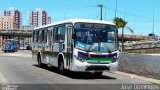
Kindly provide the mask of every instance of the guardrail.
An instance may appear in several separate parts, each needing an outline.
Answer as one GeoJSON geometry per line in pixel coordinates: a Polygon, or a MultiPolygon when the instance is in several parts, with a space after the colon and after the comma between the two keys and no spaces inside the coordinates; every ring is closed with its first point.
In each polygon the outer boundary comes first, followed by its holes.
{"type": "MultiPolygon", "coordinates": [[[[149,40],[150,38],[146,35],[130,35],[124,34],[124,40],[149,40]]],[[[121,39],[122,35],[120,34],[119,33],[118,38],[121,39]]]]}
{"type": "Polygon", "coordinates": [[[0,30],[0,36],[30,36],[28,37],[32,36],[32,30],[0,30]]]}
{"type": "Polygon", "coordinates": [[[135,49],[140,49],[153,48],[160,48],[160,41],[156,42],[149,42],[136,44],[130,44],[124,45],[124,49],[126,50],[135,49]]]}
{"type": "Polygon", "coordinates": [[[32,30],[0,30],[0,33],[32,33],[32,30]]]}

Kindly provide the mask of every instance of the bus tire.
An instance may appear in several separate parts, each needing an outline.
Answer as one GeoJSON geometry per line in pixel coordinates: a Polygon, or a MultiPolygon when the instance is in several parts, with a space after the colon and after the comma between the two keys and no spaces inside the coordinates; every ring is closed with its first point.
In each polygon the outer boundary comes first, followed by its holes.
{"type": "Polygon", "coordinates": [[[102,76],[103,72],[94,72],[94,74],[97,78],[98,77],[102,76]]]}
{"type": "Polygon", "coordinates": [[[39,53],[37,58],[38,66],[40,67],[44,66],[43,65],[41,61],[41,57],[39,53]]]}
{"type": "Polygon", "coordinates": [[[64,63],[62,56],[60,56],[58,60],[58,65],[59,73],[63,75],[65,74],[64,63]]]}

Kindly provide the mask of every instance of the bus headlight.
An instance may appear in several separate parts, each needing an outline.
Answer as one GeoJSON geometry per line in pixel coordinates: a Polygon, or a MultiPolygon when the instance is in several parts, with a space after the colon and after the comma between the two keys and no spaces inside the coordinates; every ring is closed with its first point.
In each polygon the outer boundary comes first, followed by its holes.
{"type": "Polygon", "coordinates": [[[117,56],[114,56],[112,62],[113,63],[117,61],[118,60],[117,56]]]}
{"type": "Polygon", "coordinates": [[[84,62],[83,59],[75,55],[74,54],[75,59],[79,61],[84,62]]]}

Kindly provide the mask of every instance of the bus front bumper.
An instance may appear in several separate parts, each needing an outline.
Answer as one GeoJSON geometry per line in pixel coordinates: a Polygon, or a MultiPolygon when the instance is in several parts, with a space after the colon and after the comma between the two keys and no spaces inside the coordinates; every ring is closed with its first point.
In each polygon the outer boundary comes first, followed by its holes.
{"type": "Polygon", "coordinates": [[[106,64],[101,64],[97,63],[95,64],[84,62],[82,62],[77,60],[73,60],[74,62],[71,68],[71,71],[78,71],[82,72],[89,71],[106,71],[104,70],[111,71],[116,71],[118,68],[118,60],[112,63],[106,64]]]}

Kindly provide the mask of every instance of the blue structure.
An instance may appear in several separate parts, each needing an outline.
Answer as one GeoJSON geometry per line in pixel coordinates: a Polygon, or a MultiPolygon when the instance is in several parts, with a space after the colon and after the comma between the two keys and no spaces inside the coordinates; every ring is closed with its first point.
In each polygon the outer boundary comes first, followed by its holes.
{"type": "Polygon", "coordinates": [[[3,46],[2,50],[5,52],[14,52],[18,51],[19,47],[18,40],[14,39],[4,39],[3,42],[3,46]]]}

